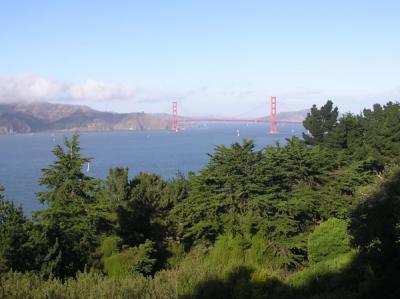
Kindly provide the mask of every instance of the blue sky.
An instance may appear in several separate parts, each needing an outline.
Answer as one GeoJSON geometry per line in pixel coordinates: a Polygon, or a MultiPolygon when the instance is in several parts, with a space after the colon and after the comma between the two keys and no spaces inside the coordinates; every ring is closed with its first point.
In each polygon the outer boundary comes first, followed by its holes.
{"type": "Polygon", "coordinates": [[[269,96],[277,95],[280,111],[309,108],[313,103],[320,104],[331,98],[343,111],[359,112],[362,108],[376,102],[384,103],[389,100],[400,100],[400,1],[296,1],[116,1],[1,1],[0,9],[0,101],[47,100],[57,102],[86,104],[102,110],[125,111],[170,112],[170,101],[177,99],[184,114],[201,115],[261,115],[268,110],[266,102],[269,96]]]}

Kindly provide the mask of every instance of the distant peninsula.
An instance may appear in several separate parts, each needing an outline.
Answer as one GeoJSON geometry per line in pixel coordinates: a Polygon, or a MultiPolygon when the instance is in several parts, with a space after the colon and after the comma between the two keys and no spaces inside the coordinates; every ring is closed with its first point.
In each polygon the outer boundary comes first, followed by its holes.
{"type": "Polygon", "coordinates": [[[169,126],[168,115],[154,115],[141,112],[135,113],[118,113],[97,111],[87,106],[79,105],[56,104],[43,102],[37,103],[24,103],[0,104],[0,135],[22,133],[28,133],[50,131],[97,131],[130,130],[140,131],[149,130],[166,130],[169,126]]]}

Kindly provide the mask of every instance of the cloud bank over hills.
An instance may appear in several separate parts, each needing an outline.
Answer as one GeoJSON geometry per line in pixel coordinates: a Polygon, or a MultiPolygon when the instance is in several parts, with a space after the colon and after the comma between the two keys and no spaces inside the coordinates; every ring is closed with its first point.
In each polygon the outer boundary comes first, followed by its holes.
{"type": "Polygon", "coordinates": [[[362,107],[370,107],[376,103],[384,103],[388,101],[398,101],[400,97],[400,87],[374,93],[371,89],[362,94],[348,91],[336,92],[313,88],[299,87],[295,88],[288,86],[286,90],[266,87],[264,91],[250,86],[243,91],[238,85],[215,87],[203,85],[199,88],[194,87],[188,90],[181,86],[173,88],[166,88],[163,82],[148,87],[114,82],[107,82],[90,79],[79,82],[56,79],[34,74],[6,75],[0,75],[0,104],[15,103],[32,103],[43,102],[86,105],[101,111],[112,111],[124,113],[138,111],[145,111],[151,113],[169,113],[171,101],[182,101],[181,113],[193,116],[200,116],[212,114],[222,116],[242,115],[244,110],[250,117],[261,117],[268,113],[269,94],[278,96],[279,112],[304,110],[310,108],[312,104],[322,105],[329,99],[339,106],[341,113],[349,112],[360,113],[362,107]]]}
{"type": "Polygon", "coordinates": [[[14,75],[12,76],[0,76],[0,103],[49,101],[48,102],[61,100],[82,101],[105,101],[119,99],[130,99],[136,96],[138,90],[135,86],[128,84],[107,83],[94,80],[88,80],[78,83],[74,83],[51,79],[35,75],[14,75]]]}

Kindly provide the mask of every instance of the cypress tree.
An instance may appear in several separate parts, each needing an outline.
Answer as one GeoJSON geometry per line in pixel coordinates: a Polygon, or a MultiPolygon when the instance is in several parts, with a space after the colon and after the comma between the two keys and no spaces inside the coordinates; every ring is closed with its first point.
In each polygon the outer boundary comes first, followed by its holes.
{"type": "Polygon", "coordinates": [[[78,135],[73,135],[70,141],[65,137],[64,147],[57,145],[52,151],[56,158],[54,162],[47,168],[42,169],[43,175],[38,184],[48,187],[45,191],[37,193],[38,200],[47,205],[47,209],[37,212],[34,216],[34,220],[40,224],[42,236],[43,258],[42,271],[44,275],[54,275],[59,277],[72,276],[79,270],[83,270],[89,262],[90,254],[97,245],[100,224],[104,218],[104,212],[95,197],[97,181],[83,173],[82,169],[85,164],[90,162],[90,158],[82,157],[80,153],[81,149],[79,144],[78,135]]]}
{"type": "Polygon", "coordinates": [[[325,140],[330,131],[335,127],[337,123],[338,113],[338,107],[333,108],[333,102],[329,100],[328,102],[319,109],[314,104],[303,123],[303,126],[308,130],[310,134],[304,134],[303,132],[303,137],[306,143],[312,145],[322,144],[325,140]]]}
{"type": "Polygon", "coordinates": [[[0,273],[10,270],[10,269],[22,271],[26,270],[27,266],[27,251],[25,245],[28,239],[27,222],[21,207],[16,207],[12,201],[5,199],[3,194],[4,188],[0,185],[0,273]]]}

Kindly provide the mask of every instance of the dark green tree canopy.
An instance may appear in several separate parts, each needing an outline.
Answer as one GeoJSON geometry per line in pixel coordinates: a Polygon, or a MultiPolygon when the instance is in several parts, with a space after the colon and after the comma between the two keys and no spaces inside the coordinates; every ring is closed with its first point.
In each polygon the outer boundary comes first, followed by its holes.
{"type": "Polygon", "coordinates": [[[28,224],[21,207],[16,207],[12,201],[5,199],[3,194],[4,188],[0,185],[0,273],[4,272],[12,268],[15,270],[23,271],[28,268],[29,270],[29,262],[30,256],[27,254],[25,246],[28,239],[28,224]]]}
{"type": "Polygon", "coordinates": [[[82,157],[80,153],[81,148],[79,144],[78,135],[73,135],[70,142],[66,137],[64,140],[64,148],[58,144],[52,151],[56,159],[48,168],[42,169],[43,177],[39,180],[39,184],[46,186],[47,190],[37,194],[38,198],[42,203],[46,203],[50,205],[66,204],[66,201],[76,199],[86,201],[90,201],[93,195],[94,180],[83,173],[82,169],[85,164],[90,162],[91,158],[82,157]]]}
{"type": "Polygon", "coordinates": [[[124,201],[120,203],[117,209],[119,232],[125,243],[134,246],[144,242],[147,238],[152,239],[157,238],[158,233],[163,232],[161,217],[163,215],[162,200],[166,184],[158,175],[150,174],[140,173],[130,181],[130,196],[124,201]]]}
{"type": "Polygon", "coordinates": [[[42,266],[42,271],[47,275],[55,275],[61,277],[72,275],[86,266],[89,262],[91,253],[98,243],[102,228],[107,220],[107,206],[96,198],[96,193],[98,186],[98,181],[83,173],[82,167],[92,159],[81,156],[78,135],[73,135],[71,140],[65,138],[64,148],[58,145],[53,150],[56,159],[49,167],[42,170],[43,176],[38,183],[47,187],[46,191],[38,192],[38,199],[43,203],[47,204],[48,208],[38,212],[34,215],[34,219],[40,226],[40,237],[36,239],[38,248],[42,248],[42,254],[45,261],[42,266]]]}
{"type": "Polygon", "coordinates": [[[333,108],[333,102],[329,100],[328,102],[319,109],[314,104],[303,123],[304,128],[308,130],[310,134],[303,134],[303,138],[307,144],[315,145],[323,143],[327,137],[330,131],[336,126],[338,117],[338,107],[333,108]]]}

